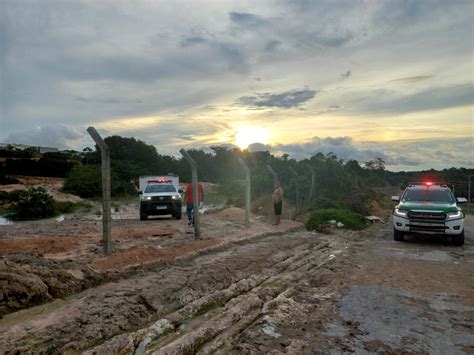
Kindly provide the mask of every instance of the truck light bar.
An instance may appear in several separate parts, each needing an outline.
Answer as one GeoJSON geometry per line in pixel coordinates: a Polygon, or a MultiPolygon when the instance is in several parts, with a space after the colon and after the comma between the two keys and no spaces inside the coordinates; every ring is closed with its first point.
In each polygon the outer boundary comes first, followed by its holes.
{"type": "Polygon", "coordinates": [[[146,182],[151,183],[170,183],[173,181],[169,179],[158,179],[156,180],[149,180],[146,182]]]}
{"type": "Polygon", "coordinates": [[[407,185],[412,186],[421,186],[419,185],[426,186],[438,186],[447,187],[447,184],[443,182],[442,182],[425,181],[421,182],[411,182],[407,185]]]}

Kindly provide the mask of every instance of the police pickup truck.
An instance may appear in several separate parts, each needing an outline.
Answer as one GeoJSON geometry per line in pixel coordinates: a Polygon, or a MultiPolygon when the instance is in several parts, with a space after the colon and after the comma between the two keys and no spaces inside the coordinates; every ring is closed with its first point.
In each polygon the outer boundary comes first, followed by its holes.
{"type": "Polygon", "coordinates": [[[464,243],[464,214],[458,204],[467,203],[467,199],[462,197],[455,198],[452,192],[446,184],[431,182],[423,182],[419,183],[411,183],[405,190],[402,196],[392,196],[392,201],[398,202],[393,211],[394,240],[403,242],[405,234],[414,232],[417,233],[423,233],[440,234],[446,236],[450,236],[453,245],[462,246],[464,243]]]}
{"type": "Polygon", "coordinates": [[[147,220],[149,215],[170,215],[177,219],[181,219],[182,213],[182,201],[179,188],[179,176],[168,175],[166,176],[141,176],[139,179],[140,211],[140,220],[147,220]]]}

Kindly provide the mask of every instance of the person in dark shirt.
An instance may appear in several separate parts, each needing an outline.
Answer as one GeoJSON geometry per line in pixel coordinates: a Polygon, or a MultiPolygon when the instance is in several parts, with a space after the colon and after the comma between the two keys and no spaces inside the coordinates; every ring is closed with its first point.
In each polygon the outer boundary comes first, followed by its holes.
{"type": "MultiPolygon", "coordinates": [[[[188,221],[188,225],[194,224],[193,210],[194,208],[193,187],[192,183],[189,183],[186,188],[185,192],[186,210],[188,221]]],[[[203,202],[204,193],[203,192],[203,187],[201,183],[198,183],[198,197],[199,201],[198,202],[200,206],[203,202]]]]}

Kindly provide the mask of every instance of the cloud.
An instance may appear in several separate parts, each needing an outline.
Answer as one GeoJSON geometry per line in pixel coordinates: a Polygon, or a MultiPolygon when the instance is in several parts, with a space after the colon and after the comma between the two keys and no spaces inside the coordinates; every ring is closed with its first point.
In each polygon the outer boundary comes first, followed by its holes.
{"type": "Polygon", "coordinates": [[[195,45],[201,44],[206,42],[206,39],[202,37],[198,36],[194,36],[192,37],[188,37],[184,38],[181,42],[181,46],[184,47],[189,47],[195,45]]]}
{"type": "MultiPolygon", "coordinates": [[[[10,136],[19,139],[25,127],[67,125],[82,131],[89,123],[98,126],[107,123],[111,131],[115,129],[112,123],[123,118],[158,117],[177,118],[172,122],[145,128],[138,123],[131,124],[129,133],[159,147],[160,151],[175,152],[177,145],[205,145],[226,129],[218,127],[217,122],[229,122],[236,126],[250,122],[266,122],[286,142],[308,137],[308,132],[318,132],[318,136],[337,135],[363,136],[362,131],[370,131],[370,139],[394,138],[409,133],[409,137],[452,136],[472,130],[470,118],[473,90],[467,74],[472,72],[472,1],[346,1],[279,0],[274,2],[237,3],[213,2],[203,6],[199,1],[188,1],[184,12],[175,2],[123,1],[65,1],[45,0],[40,3],[5,0],[0,19],[0,70],[2,76],[0,92],[0,141],[10,136]],[[187,130],[188,126],[208,128],[192,132],[187,130]],[[291,88],[318,88],[317,92],[307,89],[287,91],[291,88]],[[346,76],[344,88],[335,89],[346,76]],[[412,118],[404,115],[408,112],[417,112],[412,118]],[[444,108],[463,106],[457,111],[444,108]]],[[[452,164],[449,158],[438,159],[433,149],[450,153],[467,162],[466,151],[472,151],[472,145],[459,146],[451,142],[447,147],[424,147],[425,164],[452,164]]],[[[418,158],[393,146],[353,144],[356,151],[380,150],[395,162],[415,163],[418,158]]],[[[350,143],[338,147],[327,140],[321,149],[351,149],[350,143]]],[[[80,139],[66,142],[79,149],[80,139]]],[[[223,140],[231,142],[233,137],[222,134],[223,140]]],[[[117,126],[117,134],[125,128],[117,126]]]]}
{"type": "Polygon", "coordinates": [[[324,46],[331,47],[340,47],[348,43],[353,39],[353,35],[349,32],[347,32],[343,34],[331,34],[315,33],[311,36],[314,43],[324,46]]]}
{"type": "Polygon", "coordinates": [[[417,92],[412,94],[404,95],[397,94],[393,95],[385,91],[380,91],[380,95],[374,94],[367,104],[365,111],[372,114],[383,113],[405,113],[439,109],[443,109],[451,107],[468,106],[472,105],[474,94],[474,84],[469,83],[445,87],[434,87],[417,92]]]}
{"type": "Polygon", "coordinates": [[[388,81],[391,82],[398,82],[409,83],[413,83],[430,79],[434,77],[434,75],[418,75],[420,76],[415,76],[400,78],[395,79],[388,81]]]}
{"type": "Polygon", "coordinates": [[[271,52],[277,49],[282,43],[280,41],[276,40],[269,40],[265,45],[265,50],[269,52],[271,52]]]}
{"type": "Polygon", "coordinates": [[[238,99],[238,103],[242,105],[257,108],[282,108],[286,109],[298,107],[314,98],[316,94],[316,91],[308,89],[303,89],[301,90],[293,90],[280,93],[257,93],[253,96],[243,96],[238,99]]]}
{"type": "Polygon", "coordinates": [[[377,158],[383,159],[390,170],[414,170],[434,168],[442,169],[444,167],[474,167],[473,142],[471,137],[451,139],[428,139],[421,141],[414,140],[408,141],[404,140],[381,143],[371,142],[358,142],[348,136],[340,137],[316,137],[303,142],[287,144],[278,144],[270,145],[257,142],[249,145],[249,151],[267,151],[277,155],[287,153],[292,158],[298,160],[306,159],[319,153],[325,154],[334,153],[338,158],[346,161],[354,159],[362,163],[377,158]]]}
{"type": "Polygon", "coordinates": [[[89,103],[93,103],[114,104],[139,104],[143,103],[143,101],[139,99],[135,99],[119,98],[121,99],[113,98],[106,98],[88,97],[84,97],[78,96],[80,97],[76,97],[76,101],[84,102],[89,103]]]}
{"type": "Polygon", "coordinates": [[[474,89],[474,83],[464,83],[462,84],[449,86],[433,87],[419,91],[411,92],[407,93],[402,91],[393,90],[385,88],[373,90],[368,92],[348,94],[346,107],[351,107],[351,111],[367,115],[394,114],[403,114],[413,112],[444,109],[456,107],[469,106],[473,105],[474,89]]]}
{"type": "Polygon", "coordinates": [[[229,17],[232,22],[241,26],[253,27],[261,25],[265,23],[265,20],[258,16],[250,13],[236,12],[235,13],[234,11],[229,13],[229,17]]]}
{"type": "Polygon", "coordinates": [[[346,136],[342,137],[327,137],[323,138],[319,137],[315,137],[303,143],[289,144],[279,144],[272,147],[276,150],[290,154],[291,158],[300,159],[308,158],[318,153],[328,154],[329,153],[334,153],[338,158],[346,160],[354,159],[363,162],[377,158],[381,158],[386,161],[390,159],[383,151],[374,149],[364,149],[355,145],[353,138],[346,136]]]}
{"type": "Polygon", "coordinates": [[[75,128],[68,125],[61,124],[55,126],[47,125],[34,127],[34,128],[13,132],[7,136],[5,143],[11,143],[43,146],[50,147],[55,147],[61,149],[70,148],[72,143],[85,137],[85,133],[80,132],[75,128]]]}
{"type": "Polygon", "coordinates": [[[344,79],[345,79],[349,78],[351,75],[351,70],[349,70],[345,73],[342,73],[341,76],[342,81],[344,79]]]}
{"type": "Polygon", "coordinates": [[[474,167],[474,157],[469,152],[473,144],[471,138],[445,139],[433,139],[421,141],[397,141],[384,143],[364,142],[356,142],[352,137],[344,136],[342,137],[316,137],[300,143],[270,145],[259,143],[254,143],[248,146],[249,151],[268,151],[274,154],[288,153],[291,158],[298,160],[309,158],[318,153],[334,153],[338,158],[346,161],[354,159],[360,162],[364,162],[378,158],[383,159],[391,170],[403,170],[424,169],[433,167],[438,168],[455,166],[474,167]],[[437,160],[436,164],[431,163],[437,160]]]}
{"type": "Polygon", "coordinates": [[[261,143],[253,143],[249,145],[247,149],[251,152],[264,151],[272,151],[273,149],[271,145],[269,145],[261,143]]]}

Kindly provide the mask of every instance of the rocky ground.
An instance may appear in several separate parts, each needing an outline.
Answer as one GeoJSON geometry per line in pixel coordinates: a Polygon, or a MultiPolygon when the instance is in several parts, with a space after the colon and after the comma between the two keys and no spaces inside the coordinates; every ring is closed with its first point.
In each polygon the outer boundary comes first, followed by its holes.
{"type": "Polygon", "coordinates": [[[31,222],[0,227],[0,285],[3,292],[0,307],[4,315],[0,322],[0,348],[5,353],[86,353],[90,354],[279,353],[317,354],[346,352],[369,353],[420,353],[449,354],[474,352],[474,282],[472,273],[474,260],[474,222],[468,219],[465,247],[454,247],[435,238],[411,237],[405,243],[393,242],[390,224],[376,224],[362,232],[336,231],[332,234],[322,234],[305,231],[299,222],[285,221],[282,227],[274,228],[268,220],[254,218],[251,230],[244,229],[242,210],[231,209],[203,216],[203,240],[195,241],[185,222],[162,218],[145,222],[130,219],[114,221],[114,253],[110,256],[101,255],[100,224],[92,220],[68,220],[61,222],[31,222]]]}

